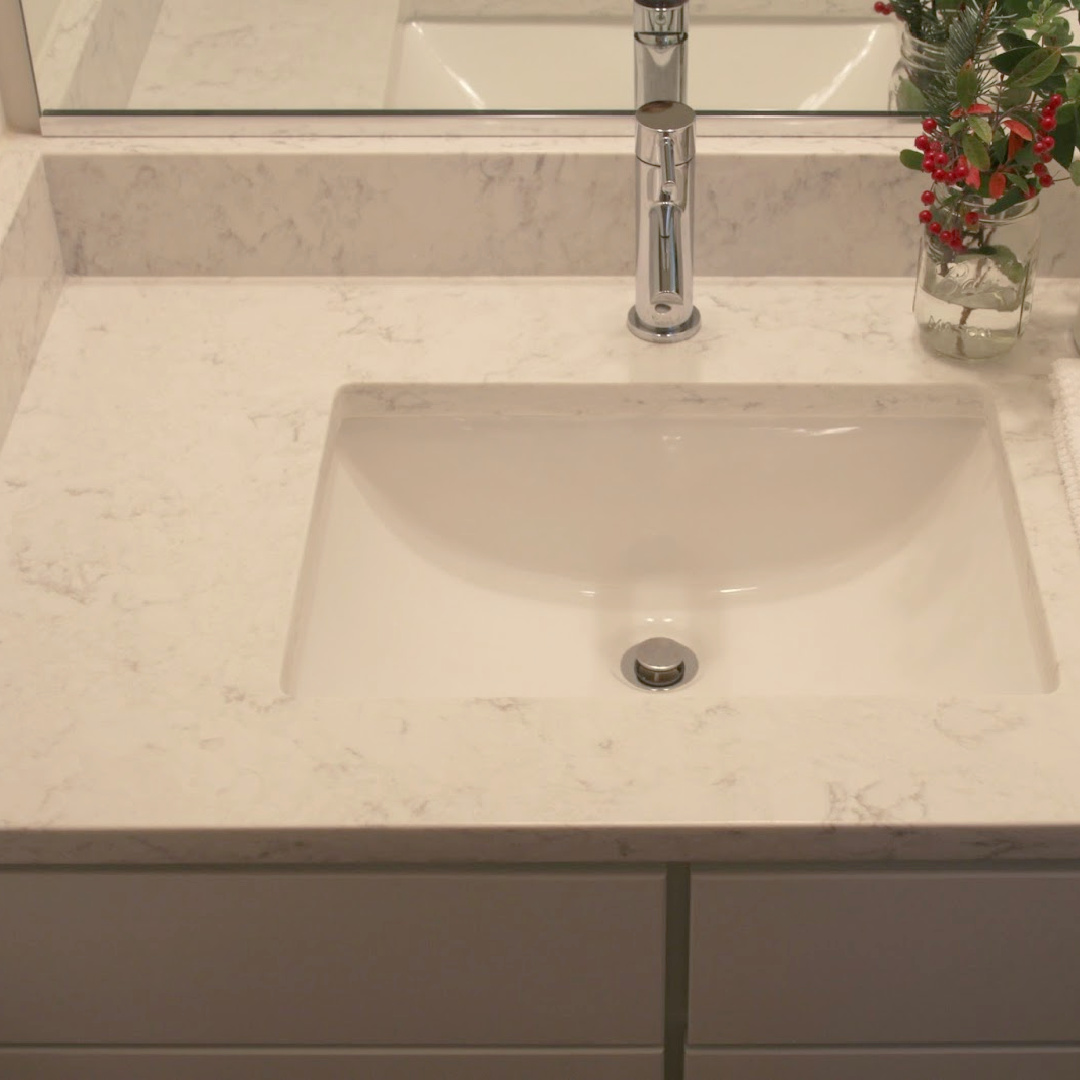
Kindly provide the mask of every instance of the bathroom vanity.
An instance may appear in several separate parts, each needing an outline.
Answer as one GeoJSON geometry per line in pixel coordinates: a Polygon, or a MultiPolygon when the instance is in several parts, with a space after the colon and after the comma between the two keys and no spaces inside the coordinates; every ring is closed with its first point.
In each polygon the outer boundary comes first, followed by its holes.
{"type": "MultiPolygon", "coordinates": [[[[0,137],[0,1080],[1023,1080],[1080,1077],[1080,557],[1050,435],[1049,362],[1070,352],[1080,264],[1075,190],[1046,200],[1041,278],[1027,335],[1004,364],[953,366],[921,350],[910,311],[920,180],[896,164],[904,139],[698,136],[694,259],[700,332],[660,348],[627,332],[634,268],[633,149],[626,134],[437,136],[242,138],[0,137]],[[648,693],[622,659],[657,635],[686,645],[695,663],[677,687],[648,693]]],[[[150,4],[134,22],[113,5],[71,26],[44,0],[26,29],[69,109],[81,92],[134,94],[150,60],[178,47],[178,4],[150,4]],[[115,85],[94,86],[95,33],[116,41],[115,85]]],[[[426,5],[381,30],[424,46],[426,5]]]]}
{"type": "MultiPolygon", "coordinates": [[[[5,228],[0,285],[9,427],[0,462],[3,783],[0,787],[0,1077],[261,1077],[645,1080],[1074,1077],[1079,1069],[1080,733],[1077,723],[1079,559],[1050,440],[1046,363],[1065,352],[1076,300],[1074,254],[1053,232],[1031,329],[1009,364],[964,370],[921,353],[913,335],[905,248],[777,244],[776,261],[802,258],[806,277],[725,274],[726,260],[761,258],[760,238],[835,229],[851,199],[821,179],[818,215],[804,222],[789,193],[835,167],[836,150],[786,163],[783,143],[754,143],[737,167],[760,169],[758,240],[743,245],[714,218],[699,248],[700,335],[659,349],[626,332],[632,243],[598,247],[595,233],[632,208],[622,142],[581,155],[520,147],[352,144],[24,142],[0,155],[5,228]],[[541,682],[440,693],[405,667],[396,696],[302,680],[295,667],[322,496],[334,460],[335,400],[353,416],[522,415],[595,419],[646,414],[662,434],[719,415],[817,442],[843,474],[843,428],[922,432],[910,458],[893,455],[874,541],[842,528],[826,546],[814,506],[875,506],[872,470],[781,506],[818,583],[923,551],[863,612],[851,649],[955,647],[957,634],[931,621],[905,642],[903,623],[975,572],[950,616],[1015,604],[1001,632],[1027,627],[997,662],[914,667],[910,690],[865,659],[820,685],[799,676],[796,651],[768,685],[768,653],[725,670],[723,638],[702,646],[700,682],[654,695],[622,683],[602,633],[580,640],[595,669],[574,691],[541,682]],[[377,242],[399,191],[424,208],[426,183],[452,208],[394,246],[377,242]],[[578,176],[612,195],[563,233],[550,188],[578,176]],[[934,458],[955,423],[985,440],[934,458]],[[500,223],[482,250],[467,243],[479,220],[500,223]],[[913,477],[911,508],[900,515],[899,464],[913,477]],[[982,562],[996,519],[1004,560],[982,562]],[[916,525],[956,538],[918,548],[916,525]],[[571,274],[588,252],[592,277],[571,274]]],[[[511,560],[546,557],[540,517],[530,547],[490,550],[520,604],[543,603],[544,564],[528,563],[530,592],[511,560]]],[[[893,147],[854,146],[853,165],[890,184],[893,147]]],[[[458,534],[454,570],[477,586],[475,537],[458,534]]],[[[705,145],[705,184],[720,183],[732,148],[705,145]]],[[[758,502],[721,487],[748,529],[758,502]]],[[[451,608],[439,608],[443,635],[465,633],[451,608]]],[[[573,530],[572,503],[552,503],[548,515],[573,530]]],[[[728,618],[718,604],[689,606],[697,618],[728,618]]],[[[381,600],[387,635],[407,622],[381,600]]],[[[357,460],[396,465],[405,448],[357,460]]],[[[361,490],[378,480],[341,461],[361,490]]],[[[765,558],[768,531],[743,552],[765,558]]],[[[318,633],[333,641],[332,610],[318,633]]]]}

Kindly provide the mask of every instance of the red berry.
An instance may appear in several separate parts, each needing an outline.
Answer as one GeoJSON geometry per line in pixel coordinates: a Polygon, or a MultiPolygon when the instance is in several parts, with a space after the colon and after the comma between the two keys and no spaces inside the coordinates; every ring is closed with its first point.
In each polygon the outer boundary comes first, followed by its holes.
{"type": "Polygon", "coordinates": [[[881,14],[885,14],[885,3],[881,0],[877,0],[873,6],[873,10],[877,13],[881,14]]]}
{"type": "Polygon", "coordinates": [[[1034,173],[1039,176],[1046,174],[1048,171],[1047,164],[1040,162],[1033,166],[1034,173]]]}
{"type": "Polygon", "coordinates": [[[968,212],[965,216],[965,222],[968,227],[973,229],[978,227],[979,221],[979,216],[978,212],[973,210],[968,212]]]}
{"type": "Polygon", "coordinates": [[[924,172],[931,173],[935,170],[936,166],[933,159],[932,155],[926,153],[922,165],[922,169],[924,172]]]}
{"type": "Polygon", "coordinates": [[[1053,158],[1052,153],[1045,153],[1040,155],[1040,159],[1043,163],[1048,164],[1053,158]]]}
{"type": "Polygon", "coordinates": [[[930,141],[926,134],[921,134],[914,139],[914,145],[918,150],[926,152],[929,149],[930,141]]]}
{"type": "Polygon", "coordinates": [[[933,217],[932,213],[929,209],[925,209],[919,212],[918,218],[921,223],[925,224],[929,224],[933,217]]]}
{"type": "Polygon", "coordinates": [[[932,176],[935,182],[941,183],[946,181],[949,175],[948,170],[937,168],[933,171],[932,176]]]}
{"type": "Polygon", "coordinates": [[[885,3],[884,8],[883,14],[887,15],[891,15],[893,11],[893,8],[891,4],[885,3]]]}
{"type": "Polygon", "coordinates": [[[943,151],[939,151],[935,153],[935,161],[940,166],[946,166],[949,162],[949,155],[943,151]]]}
{"type": "Polygon", "coordinates": [[[1040,120],[1039,125],[1042,130],[1048,132],[1053,131],[1057,126],[1056,116],[1052,114],[1048,115],[1044,114],[1040,120]]]}
{"type": "Polygon", "coordinates": [[[928,226],[930,232],[934,234],[940,234],[942,230],[941,222],[933,221],[928,226]]]}
{"type": "MultiPolygon", "coordinates": [[[[923,120],[922,125],[923,131],[929,135],[935,132],[938,127],[937,121],[931,117],[929,117],[923,120]]],[[[937,150],[939,147],[935,147],[937,150]]]]}
{"type": "Polygon", "coordinates": [[[1050,135],[1048,135],[1041,139],[1042,146],[1042,150],[1036,149],[1036,153],[1048,153],[1052,151],[1056,144],[1054,137],[1050,135]]]}
{"type": "Polygon", "coordinates": [[[1054,183],[1054,179],[1049,174],[1042,174],[1038,176],[1038,182],[1042,187],[1047,188],[1054,183]]]}
{"type": "Polygon", "coordinates": [[[928,189],[923,191],[920,197],[922,202],[926,206],[931,206],[935,201],[935,197],[934,192],[928,189]]]}
{"type": "Polygon", "coordinates": [[[956,170],[963,175],[966,175],[969,169],[969,164],[966,156],[960,155],[957,159],[956,166],[956,170]]]}
{"type": "Polygon", "coordinates": [[[1023,197],[1025,201],[1029,201],[1035,197],[1037,193],[1037,188],[1031,186],[1025,193],[1023,197]]]}
{"type": "Polygon", "coordinates": [[[1056,111],[1064,102],[1064,97],[1059,93],[1054,92],[1046,101],[1046,108],[1056,111]]]}

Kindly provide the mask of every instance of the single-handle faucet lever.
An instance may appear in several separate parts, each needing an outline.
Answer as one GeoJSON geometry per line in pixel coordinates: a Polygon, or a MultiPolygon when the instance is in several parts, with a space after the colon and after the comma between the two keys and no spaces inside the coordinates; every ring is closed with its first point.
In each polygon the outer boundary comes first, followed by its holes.
{"type": "Polygon", "coordinates": [[[677,192],[677,179],[675,159],[675,147],[673,138],[665,133],[660,140],[662,177],[661,186],[661,193],[669,198],[677,192]]]}
{"type": "Polygon", "coordinates": [[[700,328],[700,315],[693,303],[693,220],[694,111],[682,102],[656,101],[638,108],[636,149],[637,251],[635,303],[628,315],[628,327],[637,336],[653,342],[678,342],[691,336],[700,328]]]}

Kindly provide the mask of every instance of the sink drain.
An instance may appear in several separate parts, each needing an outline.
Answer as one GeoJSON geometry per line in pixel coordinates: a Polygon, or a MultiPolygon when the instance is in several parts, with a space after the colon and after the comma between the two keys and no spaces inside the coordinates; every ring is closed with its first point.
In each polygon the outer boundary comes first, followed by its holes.
{"type": "Polygon", "coordinates": [[[633,685],[652,691],[668,690],[689,682],[697,674],[698,664],[694,651],[671,639],[656,636],[629,648],[622,658],[621,669],[624,678],[633,685]]]}

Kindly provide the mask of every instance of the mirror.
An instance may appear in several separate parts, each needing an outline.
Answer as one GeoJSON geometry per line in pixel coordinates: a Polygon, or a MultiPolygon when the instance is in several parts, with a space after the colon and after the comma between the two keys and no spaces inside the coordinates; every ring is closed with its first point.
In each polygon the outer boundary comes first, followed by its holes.
{"type": "MultiPolygon", "coordinates": [[[[41,104],[44,114],[123,112],[330,112],[411,111],[611,112],[633,109],[633,20],[631,0],[21,0],[41,104]]],[[[890,76],[899,53],[900,23],[875,13],[871,0],[690,0],[689,100],[699,112],[885,111],[890,76]]]]}

